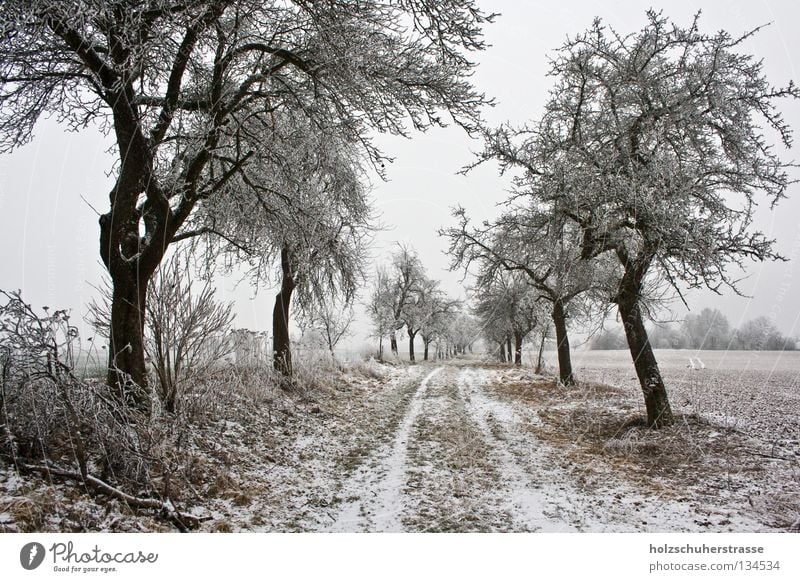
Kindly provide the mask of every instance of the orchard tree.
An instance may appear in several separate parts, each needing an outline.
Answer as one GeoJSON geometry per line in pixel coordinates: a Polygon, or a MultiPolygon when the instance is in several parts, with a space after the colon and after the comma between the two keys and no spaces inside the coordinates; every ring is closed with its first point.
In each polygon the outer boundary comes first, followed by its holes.
{"type": "Polygon", "coordinates": [[[461,306],[459,301],[449,299],[444,293],[438,293],[433,295],[427,305],[424,319],[419,331],[423,341],[424,353],[423,358],[426,362],[429,358],[429,350],[431,342],[452,339],[456,332],[455,325],[458,321],[459,310],[461,306]]]}
{"type": "Polygon", "coordinates": [[[373,336],[379,340],[378,357],[382,361],[383,355],[383,339],[393,334],[395,330],[395,318],[393,308],[393,290],[390,276],[388,270],[384,267],[379,266],[376,270],[373,280],[372,288],[367,305],[367,312],[372,323],[373,336]]]}
{"type": "Polygon", "coordinates": [[[255,286],[266,282],[279,287],[273,310],[273,366],[284,375],[293,374],[289,328],[292,298],[296,297],[300,312],[318,313],[322,307],[341,299],[346,306],[352,303],[357,289],[364,279],[365,242],[372,228],[372,214],[366,186],[367,181],[355,145],[349,142],[345,133],[332,126],[323,132],[303,118],[277,113],[270,117],[270,126],[251,128],[249,139],[257,141],[267,134],[279,145],[278,153],[262,147],[251,159],[247,171],[234,176],[227,187],[231,191],[202,206],[191,226],[198,232],[221,228],[234,236],[219,237],[214,253],[230,259],[231,266],[247,262],[255,286]]]}
{"type": "Polygon", "coordinates": [[[556,80],[540,123],[517,131],[506,126],[488,134],[484,158],[500,159],[502,166],[518,168],[523,173],[518,179],[556,212],[573,220],[583,232],[582,257],[613,255],[623,270],[613,300],[617,304],[644,397],[650,427],[668,426],[674,421],[666,389],[644,326],[642,291],[651,277],[662,278],[680,294],[682,288],[707,287],[717,292],[726,287],[736,291],[736,282],[728,273],[731,266],[743,268],[745,261],[778,259],[773,242],[752,226],[759,196],[773,204],[785,195],[790,179],[787,165],[769,142],[775,137],[785,148],[791,145],[791,133],[777,106],[779,99],[800,97],[794,83],[775,88],[765,78],[761,61],[741,51],[743,46],[759,29],[735,37],[723,30],[714,34],[701,33],[697,16],[687,28],[671,23],[663,14],[649,11],[644,29],[624,37],[598,21],[586,32],[568,40],[553,56],[551,74],[556,80]],[[544,180],[557,188],[536,188],[544,180]]]}
{"type": "Polygon", "coordinates": [[[614,275],[613,269],[609,270],[606,261],[596,261],[582,258],[582,232],[571,221],[537,204],[512,209],[493,222],[485,222],[479,227],[472,226],[463,209],[457,208],[453,213],[459,222],[457,226],[439,231],[450,240],[449,253],[452,257],[452,268],[469,268],[471,264],[478,262],[482,279],[490,281],[504,270],[523,274],[529,283],[538,293],[538,298],[550,303],[552,318],[556,336],[560,381],[565,385],[574,384],[568,333],[569,305],[578,297],[614,275]]]}
{"type": "Polygon", "coordinates": [[[493,302],[481,301],[475,306],[474,311],[475,315],[480,322],[481,328],[481,334],[491,347],[488,352],[491,354],[497,354],[498,360],[503,363],[508,362],[511,356],[510,352],[506,355],[506,347],[510,336],[509,329],[509,324],[504,311],[497,309],[493,302]]]}
{"type": "MultiPolygon", "coordinates": [[[[400,244],[398,249],[392,256],[390,275],[391,293],[390,291],[391,310],[394,320],[390,333],[390,344],[392,353],[397,356],[398,350],[396,336],[396,331],[407,325],[406,318],[409,314],[409,307],[420,292],[427,280],[424,267],[416,252],[410,247],[400,244]]],[[[410,341],[413,346],[413,337],[410,341]]]]}
{"type": "MultiPolygon", "coordinates": [[[[531,286],[524,273],[517,271],[507,272],[490,269],[488,273],[482,273],[477,277],[475,293],[475,312],[487,322],[494,321],[496,326],[506,331],[506,343],[510,337],[513,341],[513,362],[517,365],[521,365],[522,357],[522,345],[528,334],[542,324],[541,317],[548,317],[542,310],[542,298],[536,288],[531,286]]],[[[512,361],[512,351],[508,350],[508,362],[512,361]]]]}
{"type": "Polygon", "coordinates": [[[428,349],[434,333],[440,330],[443,322],[454,315],[459,303],[448,299],[443,291],[439,288],[440,282],[432,279],[424,278],[413,291],[403,308],[402,315],[409,341],[409,358],[413,363],[416,359],[414,345],[415,338],[418,334],[422,335],[424,346],[424,359],[428,360],[428,349]]]}
{"type": "Polygon", "coordinates": [[[457,353],[464,354],[468,351],[472,351],[473,345],[479,337],[480,329],[479,323],[473,315],[466,311],[461,311],[455,315],[449,328],[449,338],[457,353]]]}
{"type": "MultiPolygon", "coordinates": [[[[468,79],[474,67],[467,54],[484,48],[480,27],[490,20],[469,0],[385,2],[316,2],[257,0],[199,0],[95,1],[5,0],[0,8],[0,149],[8,151],[31,140],[35,124],[44,115],[55,115],[74,130],[93,123],[113,138],[117,152],[107,212],[100,217],[100,254],[113,285],[108,381],[131,401],[147,406],[143,332],[147,286],[169,245],[193,236],[229,234],[216,230],[184,230],[189,220],[203,203],[223,194],[233,177],[245,172],[258,151],[246,147],[249,122],[256,115],[266,127],[275,112],[290,111],[303,115],[323,130],[331,124],[346,128],[352,141],[360,144],[378,168],[383,157],[370,140],[375,131],[405,134],[409,125],[420,130],[447,123],[446,116],[469,131],[478,129],[478,110],[487,100],[473,89],[468,79]]],[[[261,144],[279,151],[266,133],[261,144]]]]}

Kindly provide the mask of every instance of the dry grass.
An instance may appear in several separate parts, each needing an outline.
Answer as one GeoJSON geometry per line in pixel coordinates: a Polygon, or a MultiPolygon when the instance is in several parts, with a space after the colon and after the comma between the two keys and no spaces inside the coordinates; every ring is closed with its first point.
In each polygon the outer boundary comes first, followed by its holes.
{"type": "MultiPolygon", "coordinates": [[[[198,515],[212,517],[202,528],[217,531],[241,529],[243,525],[226,516],[246,507],[271,489],[271,478],[275,476],[294,482],[293,471],[304,463],[291,444],[302,435],[321,430],[338,406],[345,406],[354,389],[339,367],[332,363],[299,359],[294,377],[288,380],[276,374],[270,366],[220,368],[210,371],[183,392],[176,415],[169,415],[157,409],[142,430],[147,442],[148,457],[140,459],[141,471],[147,477],[145,490],[129,490],[172,501],[180,508],[196,507],[198,515]]],[[[154,531],[170,528],[169,524],[159,523],[155,515],[137,513],[126,508],[112,521],[106,518],[111,507],[119,504],[102,496],[92,495],[73,484],[54,482],[38,475],[17,475],[11,466],[0,467],[0,530],[15,531],[154,531]]],[[[71,462],[69,440],[51,438],[48,442],[50,458],[71,462]]],[[[360,362],[354,366],[366,384],[384,376],[379,366],[360,362]]],[[[276,500],[274,511],[289,514],[284,501],[276,500]]],[[[115,481],[125,488],[125,481],[115,481]]]]}
{"type": "Polygon", "coordinates": [[[587,474],[619,476],[657,494],[681,501],[704,498],[711,501],[717,495],[734,498],[745,509],[756,511],[763,522],[771,527],[788,528],[800,512],[800,457],[786,455],[785,449],[777,450],[771,440],[759,438],[726,422],[716,422],[706,415],[699,415],[691,408],[677,406],[675,425],[655,431],[647,427],[640,394],[622,388],[590,382],[579,382],[577,386],[567,388],[522,371],[506,371],[503,380],[493,387],[498,395],[533,408],[542,421],[541,425],[528,427],[536,437],[562,450],[576,478],[580,479],[587,474]]]}
{"type": "Polygon", "coordinates": [[[499,477],[490,458],[490,449],[486,440],[471,420],[462,400],[457,394],[455,383],[431,383],[424,401],[423,412],[416,422],[409,449],[409,462],[413,469],[409,472],[407,493],[410,503],[404,525],[408,531],[443,532],[510,531],[513,525],[509,513],[496,511],[502,491],[498,490],[497,484],[499,477]]]}

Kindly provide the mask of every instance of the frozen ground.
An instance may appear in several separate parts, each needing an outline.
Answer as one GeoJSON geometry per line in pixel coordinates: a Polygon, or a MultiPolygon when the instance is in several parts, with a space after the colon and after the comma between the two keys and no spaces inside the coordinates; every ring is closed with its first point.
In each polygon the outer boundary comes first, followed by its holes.
{"type": "MultiPolygon", "coordinates": [[[[325,531],[329,532],[520,531],[784,531],[800,516],[800,450],[797,445],[797,372],[766,366],[741,369],[734,374],[703,357],[708,368],[688,377],[678,365],[665,367],[679,420],[676,427],[652,432],[641,425],[641,398],[624,363],[577,361],[581,380],[594,377],[610,385],[587,383],[568,390],[528,370],[467,360],[411,366],[376,366],[376,374],[337,374],[313,398],[250,418],[222,420],[205,429],[197,444],[198,479],[183,504],[204,520],[205,531],[325,531]]],[[[97,502],[75,490],[20,478],[6,469],[0,471],[0,529],[151,531],[168,527],[153,518],[137,515],[116,504],[97,502]],[[33,523],[27,514],[44,503],[48,513],[33,523]]]]}

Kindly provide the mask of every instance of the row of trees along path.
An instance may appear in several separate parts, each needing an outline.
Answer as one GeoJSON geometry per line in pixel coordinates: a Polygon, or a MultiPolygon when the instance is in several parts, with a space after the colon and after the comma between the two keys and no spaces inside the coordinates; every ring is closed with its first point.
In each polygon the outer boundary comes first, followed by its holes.
{"type": "Polygon", "coordinates": [[[367,306],[367,310],[373,325],[373,335],[379,340],[378,355],[382,359],[384,350],[383,338],[389,338],[391,353],[397,355],[398,349],[396,335],[399,330],[405,329],[409,342],[409,360],[416,361],[415,338],[421,336],[424,348],[423,360],[429,360],[430,345],[436,346],[436,357],[445,358],[471,350],[472,345],[479,335],[478,322],[465,308],[460,300],[450,298],[440,289],[440,282],[429,277],[417,253],[410,246],[398,245],[398,249],[392,254],[390,265],[378,267],[373,278],[373,285],[367,306]]]}
{"type": "Polygon", "coordinates": [[[344,264],[344,278],[309,268],[320,260],[337,269],[351,258],[349,236],[365,226],[364,215],[350,221],[352,206],[341,199],[351,194],[338,168],[324,161],[345,161],[344,174],[356,175],[362,162],[381,173],[384,156],[371,141],[375,131],[404,135],[410,126],[420,131],[452,121],[471,132],[479,129],[479,110],[488,100],[468,82],[474,67],[468,53],[484,49],[481,26],[492,19],[470,0],[420,1],[387,4],[379,1],[318,3],[253,0],[155,0],[139,3],[117,0],[99,3],[92,1],[6,0],[0,8],[0,20],[4,41],[0,47],[0,149],[6,152],[31,140],[35,123],[44,115],[55,115],[75,130],[93,124],[112,135],[117,152],[108,209],[100,218],[100,254],[113,282],[108,381],[136,405],[147,405],[143,330],[148,284],[171,244],[201,236],[212,249],[250,260],[258,277],[280,263],[275,313],[276,359],[285,372],[292,370],[285,327],[292,293],[313,278],[328,292],[355,270],[344,264]],[[321,138],[310,142],[302,137],[311,133],[321,138]],[[335,204],[323,203],[322,189],[335,204]]]}
{"type": "Polygon", "coordinates": [[[661,14],[650,10],[645,28],[623,37],[597,20],[588,31],[570,38],[553,56],[551,73],[555,81],[541,118],[521,128],[503,126],[485,133],[485,148],[475,164],[495,159],[503,172],[514,172],[514,186],[507,209],[499,219],[474,227],[462,209],[455,209],[458,224],[441,232],[449,238],[454,269],[478,262],[487,288],[503,269],[526,274],[530,284],[552,307],[562,383],[572,383],[566,317],[580,313],[587,301],[598,312],[610,303],[617,306],[644,397],[649,424],[655,428],[673,424],[673,416],[664,382],[646,332],[644,318],[667,285],[680,295],[686,288],[738,289],[728,271],[748,260],[780,259],[773,240],[751,227],[759,196],[773,204],[783,197],[790,183],[789,167],[769,144],[773,134],[782,146],[791,146],[791,133],[776,105],[780,99],[800,96],[794,84],[775,88],[765,79],[762,62],[740,51],[757,29],[736,38],[723,31],[710,35],[700,31],[699,15],[686,27],[674,24],[661,14]]]}

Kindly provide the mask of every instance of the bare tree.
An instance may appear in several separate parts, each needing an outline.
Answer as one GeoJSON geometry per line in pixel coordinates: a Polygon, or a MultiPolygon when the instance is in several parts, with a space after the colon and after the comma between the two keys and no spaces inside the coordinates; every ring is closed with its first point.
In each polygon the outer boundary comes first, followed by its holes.
{"type": "Polygon", "coordinates": [[[431,311],[435,304],[440,292],[438,288],[439,282],[426,278],[421,279],[402,307],[401,315],[409,341],[409,359],[412,363],[416,360],[415,353],[415,339],[417,335],[429,321],[432,316],[431,311]]]}
{"type": "MultiPolygon", "coordinates": [[[[396,331],[406,326],[405,318],[415,295],[419,292],[426,279],[425,270],[416,252],[410,247],[400,244],[398,251],[393,254],[390,270],[391,282],[391,304],[394,323],[390,333],[390,344],[392,353],[396,355],[398,351],[396,337],[396,331]]],[[[413,346],[413,337],[410,341],[413,346]]]]}
{"type": "Polygon", "coordinates": [[[395,317],[393,307],[393,290],[389,273],[386,268],[378,266],[373,281],[372,289],[367,306],[367,311],[373,326],[373,334],[379,341],[378,353],[378,359],[383,360],[383,339],[393,334],[395,329],[395,317]]]}
{"type": "MultiPolygon", "coordinates": [[[[217,300],[211,277],[212,273],[203,265],[203,277],[193,276],[198,269],[190,249],[180,249],[159,266],[149,287],[145,327],[145,346],[146,354],[158,379],[156,389],[163,408],[170,413],[176,412],[184,389],[209,371],[235,349],[228,334],[234,318],[232,302],[222,303],[217,300]]],[[[108,335],[111,318],[111,289],[107,285],[101,289],[103,297],[90,303],[88,320],[98,334],[108,335]]]]}
{"type": "Polygon", "coordinates": [[[335,350],[337,346],[350,332],[350,328],[354,320],[355,314],[352,304],[340,304],[332,300],[324,304],[312,307],[303,314],[306,326],[318,331],[327,349],[335,361],[335,350]]]}
{"type": "Polygon", "coordinates": [[[480,333],[480,324],[472,314],[467,311],[463,310],[460,312],[456,313],[447,329],[446,335],[448,342],[454,349],[457,354],[464,354],[468,351],[471,351],[474,343],[478,338],[480,333]]]}
{"type": "MultiPolygon", "coordinates": [[[[147,2],[76,0],[6,0],[0,9],[0,149],[8,150],[30,141],[35,123],[43,115],[54,114],[75,130],[94,122],[113,136],[118,154],[108,212],[101,217],[100,254],[113,282],[108,382],[124,392],[127,378],[133,381],[128,400],[146,407],[146,377],[143,324],[148,284],[170,244],[196,236],[229,236],[211,224],[197,230],[186,226],[199,207],[223,193],[233,177],[246,174],[258,150],[239,146],[254,143],[249,133],[255,115],[266,128],[277,111],[293,111],[321,127],[341,124],[379,167],[382,156],[369,139],[374,130],[404,135],[408,124],[419,130],[446,123],[442,113],[469,131],[477,129],[479,107],[487,101],[467,80],[474,66],[467,53],[484,48],[480,27],[493,17],[484,15],[471,0],[452,0],[434,3],[417,1],[389,4],[377,1],[320,3],[249,0],[151,0],[147,2]]],[[[262,135],[261,146],[277,151],[269,133],[262,135]]]]}
{"type": "Polygon", "coordinates": [[[698,314],[689,314],[685,319],[682,326],[688,338],[690,348],[716,350],[728,348],[732,339],[732,331],[727,317],[718,309],[705,308],[698,314]]]}
{"type": "Polygon", "coordinates": [[[789,183],[788,166],[768,143],[766,127],[787,147],[791,144],[790,130],[776,106],[779,99],[800,97],[794,83],[774,88],[765,79],[761,61],[739,51],[757,29],[736,37],[724,31],[711,35],[700,32],[698,16],[687,28],[672,23],[661,14],[650,10],[646,27],[626,37],[605,27],[598,19],[588,31],[568,40],[552,60],[552,74],[557,79],[539,124],[520,130],[502,128],[488,135],[486,156],[523,171],[520,180],[543,203],[576,223],[583,233],[582,257],[611,255],[623,270],[613,300],[618,306],[647,409],[648,423],[655,428],[674,423],[665,386],[645,330],[642,292],[650,277],[662,278],[680,294],[680,286],[737,289],[727,271],[731,265],[742,267],[746,259],[766,260],[779,258],[771,241],[751,226],[759,194],[774,203],[784,196],[789,183]]]}
{"type": "Polygon", "coordinates": [[[423,358],[426,362],[430,356],[429,350],[431,343],[437,340],[448,339],[453,343],[457,341],[455,337],[461,303],[455,300],[450,299],[442,293],[436,293],[429,297],[426,307],[426,311],[419,332],[422,338],[424,347],[423,358]]]}
{"type": "Polygon", "coordinates": [[[783,336],[772,321],[765,316],[761,316],[748,321],[735,331],[734,338],[734,345],[736,349],[751,350],[791,350],[795,349],[795,342],[790,338],[783,336]]]}
{"type": "Polygon", "coordinates": [[[523,342],[530,332],[543,325],[549,319],[549,315],[542,308],[543,300],[537,289],[531,285],[526,275],[520,271],[500,271],[489,269],[477,277],[475,293],[475,312],[485,323],[486,329],[493,329],[498,339],[503,338],[507,342],[510,337],[513,342],[513,351],[508,351],[507,360],[521,366],[523,342]]]}
{"type": "Polygon", "coordinates": [[[148,295],[145,348],[158,378],[158,393],[166,411],[174,413],[185,390],[210,370],[233,350],[228,334],[234,319],[233,302],[221,303],[216,296],[216,291],[209,276],[200,279],[192,276],[191,255],[184,251],[175,253],[168,261],[160,266],[149,288],[148,295]]]}
{"type": "MultiPolygon", "coordinates": [[[[568,306],[578,297],[613,276],[607,266],[581,257],[582,232],[568,219],[557,216],[552,212],[533,205],[520,207],[506,213],[493,223],[486,222],[480,227],[473,227],[462,208],[456,209],[453,214],[459,221],[458,226],[439,231],[450,240],[449,253],[453,258],[451,267],[468,269],[475,262],[480,268],[480,277],[488,286],[497,278],[500,271],[518,272],[526,276],[529,284],[537,290],[539,298],[549,302],[556,335],[560,381],[566,385],[574,384],[568,333],[568,306]]],[[[509,324],[509,339],[513,333],[509,324]]],[[[511,360],[511,349],[507,357],[511,360]]]]}

